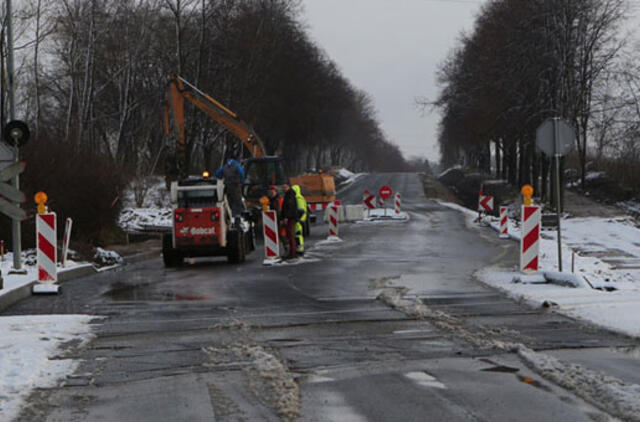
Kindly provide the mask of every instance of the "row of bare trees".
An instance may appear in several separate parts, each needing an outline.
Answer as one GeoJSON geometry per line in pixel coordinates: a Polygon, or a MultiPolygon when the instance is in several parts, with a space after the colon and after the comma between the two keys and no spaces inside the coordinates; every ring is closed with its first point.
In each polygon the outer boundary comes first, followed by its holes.
{"type": "Polygon", "coordinates": [[[574,156],[584,185],[588,160],[596,154],[624,156],[631,143],[638,152],[639,139],[638,65],[625,55],[625,45],[628,38],[621,27],[628,9],[625,0],[489,0],[478,15],[472,33],[462,37],[459,46],[443,64],[439,73],[440,95],[433,104],[442,111],[439,140],[443,164],[448,165],[463,163],[495,174],[516,184],[532,183],[544,197],[548,195],[547,182],[551,161],[535,149],[535,130],[548,117],[563,117],[575,127],[577,136],[574,156]]]}
{"type": "MultiPolygon", "coordinates": [[[[389,142],[380,128],[370,96],[354,87],[320,48],[310,40],[301,21],[300,0],[22,0],[13,2],[16,57],[17,117],[28,122],[35,136],[21,152],[29,167],[22,180],[24,189],[29,196],[36,190],[46,190],[60,218],[74,216],[74,231],[94,244],[118,234],[114,227],[126,182],[163,172],[177,140],[163,133],[163,104],[170,75],[177,73],[230,108],[251,124],[265,143],[268,154],[283,154],[291,175],[309,168],[344,166],[356,171],[402,169],[406,164],[397,146],[389,142]]],[[[197,109],[187,105],[187,153],[191,172],[216,168],[226,156],[248,157],[241,144],[197,109]]],[[[6,121],[6,19],[2,19],[0,50],[2,77],[0,97],[0,128],[6,121]]],[[[5,220],[0,220],[0,231],[4,231],[5,220]]],[[[26,223],[25,231],[33,231],[26,223]]]]}
{"type": "MultiPolygon", "coordinates": [[[[51,138],[100,153],[123,169],[145,175],[160,170],[165,157],[173,145],[162,133],[161,108],[169,76],[173,73],[179,74],[235,111],[251,124],[264,140],[269,153],[282,153],[296,172],[310,167],[347,166],[355,170],[399,168],[405,164],[399,149],[388,141],[378,125],[371,99],[348,82],[335,65],[308,37],[301,22],[299,0],[24,0],[19,16],[22,26],[20,54],[24,61],[20,70],[22,110],[27,120],[33,123],[37,133],[45,129],[51,138]]],[[[223,153],[241,155],[241,145],[198,111],[189,109],[188,114],[188,150],[192,168],[217,165],[223,153]]]]}

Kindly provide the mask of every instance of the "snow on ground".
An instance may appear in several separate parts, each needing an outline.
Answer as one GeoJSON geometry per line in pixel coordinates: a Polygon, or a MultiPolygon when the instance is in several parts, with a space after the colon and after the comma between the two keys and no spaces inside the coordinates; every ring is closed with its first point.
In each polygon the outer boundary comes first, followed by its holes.
{"type": "Polygon", "coordinates": [[[163,227],[171,227],[172,210],[169,208],[162,208],[154,207],[152,208],[124,208],[119,217],[119,225],[124,231],[135,232],[144,231],[145,229],[163,227]]]}
{"type": "Polygon", "coordinates": [[[350,185],[358,179],[367,173],[355,173],[343,168],[341,168],[334,171],[334,176],[336,187],[342,189],[350,185]]]}
{"type": "Polygon", "coordinates": [[[89,321],[96,317],[84,315],[31,315],[27,316],[0,316],[0,337],[5,339],[0,347],[0,413],[2,420],[9,421],[17,416],[26,399],[33,389],[54,387],[66,376],[74,371],[77,365],[76,361],[62,358],[50,359],[62,351],[61,346],[70,341],[87,341],[91,338],[89,321]]]}
{"type": "Polygon", "coordinates": [[[134,190],[136,190],[140,193],[139,195],[142,199],[141,208],[166,208],[170,206],[169,191],[167,190],[164,178],[160,176],[151,176],[139,181],[133,181],[123,193],[123,206],[126,208],[136,208],[137,206],[134,190]],[[142,195],[142,188],[146,188],[145,193],[142,195]]]}
{"type": "MultiPolygon", "coordinates": [[[[617,332],[640,337],[640,232],[628,217],[612,218],[570,218],[562,220],[563,276],[558,275],[557,236],[555,229],[541,231],[540,254],[540,268],[547,278],[568,282],[566,284],[513,282],[521,275],[516,268],[486,268],[475,274],[480,280],[505,292],[511,296],[526,301],[534,306],[541,306],[545,301],[549,304],[557,304],[557,311],[575,318],[582,319],[617,332]],[[571,278],[571,259],[575,252],[575,272],[571,278]],[[566,287],[571,284],[582,286],[576,288],[566,287]],[[607,291],[603,289],[617,289],[614,291],[607,291]]],[[[473,220],[477,217],[477,212],[450,203],[441,203],[446,206],[464,212],[467,216],[467,225],[475,227],[482,226],[473,220]]],[[[511,239],[519,241],[520,235],[518,223],[510,219],[509,228],[511,239]]],[[[498,222],[492,218],[490,224],[497,234],[498,222]]]]}
{"type": "MultiPolygon", "coordinates": [[[[0,291],[0,295],[6,294],[8,292],[24,285],[28,284],[37,279],[37,275],[35,257],[32,262],[29,258],[31,255],[29,250],[23,252],[22,268],[27,272],[24,274],[8,274],[13,268],[13,254],[10,252],[5,254],[4,261],[0,261],[0,268],[3,280],[3,287],[0,291]]],[[[67,259],[65,268],[62,268],[60,264],[58,264],[58,272],[64,272],[82,266],[88,266],[93,264],[82,262],[77,262],[67,259]]]]}
{"type": "Polygon", "coordinates": [[[155,229],[159,227],[170,227],[172,214],[169,197],[169,193],[163,178],[152,176],[141,182],[136,182],[137,186],[132,185],[127,188],[123,195],[123,209],[119,217],[119,225],[124,231],[131,232],[139,232],[148,229],[155,229]],[[147,189],[146,193],[143,198],[142,207],[137,207],[134,192],[134,188],[142,183],[146,183],[147,189]]]}
{"type": "Polygon", "coordinates": [[[375,208],[377,209],[364,210],[364,217],[362,221],[356,221],[357,224],[370,223],[390,222],[397,221],[409,221],[409,213],[402,211],[396,215],[394,208],[375,208]]]}
{"type": "Polygon", "coordinates": [[[440,179],[445,176],[452,171],[457,170],[461,170],[462,168],[462,166],[461,165],[457,165],[446,169],[438,175],[437,176],[437,177],[435,178],[440,179]]]}

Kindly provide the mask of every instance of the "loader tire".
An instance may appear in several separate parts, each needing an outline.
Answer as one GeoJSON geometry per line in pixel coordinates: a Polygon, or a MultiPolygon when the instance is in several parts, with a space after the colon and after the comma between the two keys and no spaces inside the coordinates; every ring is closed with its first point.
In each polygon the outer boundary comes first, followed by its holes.
{"type": "Polygon", "coordinates": [[[172,241],[172,235],[168,233],[164,233],[162,240],[162,252],[163,260],[165,267],[176,267],[183,263],[183,259],[179,252],[173,248],[172,241]]]}
{"type": "Polygon", "coordinates": [[[245,258],[245,254],[243,234],[239,231],[234,229],[228,232],[228,236],[227,253],[228,262],[234,264],[238,264],[244,262],[245,258]]]}

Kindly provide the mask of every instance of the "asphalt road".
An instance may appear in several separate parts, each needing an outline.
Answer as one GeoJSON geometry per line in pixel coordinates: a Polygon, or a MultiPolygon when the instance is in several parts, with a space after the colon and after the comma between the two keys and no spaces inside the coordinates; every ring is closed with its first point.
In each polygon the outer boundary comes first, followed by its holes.
{"type": "Polygon", "coordinates": [[[626,351],[637,349],[638,341],[589,327],[545,309],[530,309],[477,282],[472,274],[480,268],[499,263],[508,267],[517,265],[517,244],[498,240],[494,232],[468,228],[462,215],[426,198],[419,177],[414,174],[373,174],[360,179],[338,195],[346,203],[360,203],[364,188],[376,191],[384,183],[401,192],[410,221],[341,225],[341,243],[323,244],[328,227],[320,222],[313,227],[306,258],[300,262],[265,268],[259,248],[240,266],[227,264],[223,259],[198,259],[180,268],[164,269],[160,258],[64,284],[63,294],[55,297],[33,297],[9,309],[5,314],[55,313],[87,313],[103,317],[95,320],[96,337],[88,346],[70,345],[61,356],[82,359],[79,369],[58,388],[38,390],[31,397],[20,421],[235,421],[239,420],[368,421],[491,421],[514,420],[611,421],[601,404],[588,402],[529,369],[517,353],[498,345],[515,343],[605,372],[631,383],[640,383],[639,359],[626,351]]]}

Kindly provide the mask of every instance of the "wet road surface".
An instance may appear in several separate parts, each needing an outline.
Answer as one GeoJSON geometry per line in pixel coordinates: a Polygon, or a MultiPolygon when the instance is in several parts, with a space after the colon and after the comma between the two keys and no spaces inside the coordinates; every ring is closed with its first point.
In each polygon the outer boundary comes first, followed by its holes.
{"type": "Polygon", "coordinates": [[[341,243],[321,243],[329,230],[321,223],[314,225],[304,261],[264,268],[260,246],[243,265],[231,265],[220,259],[198,259],[180,268],[164,269],[160,258],[64,284],[62,296],[29,298],[4,314],[55,313],[85,313],[103,317],[94,322],[96,337],[85,349],[71,346],[61,356],[83,360],[78,369],[60,388],[39,390],[31,396],[21,420],[76,421],[99,420],[140,421],[283,420],[326,421],[563,420],[610,420],[603,407],[551,382],[529,368],[519,355],[502,344],[518,344],[608,373],[630,383],[639,383],[638,341],[590,327],[545,309],[530,309],[477,282],[472,276],[476,270],[499,263],[509,268],[517,264],[517,244],[499,242],[494,232],[468,228],[463,215],[428,199],[416,174],[374,174],[363,177],[339,194],[344,203],[360,203],[365,188],[376,192],[383,183],[402,193],[404,209],[410,212],[410,221],[341,225],[341,243]]]}

